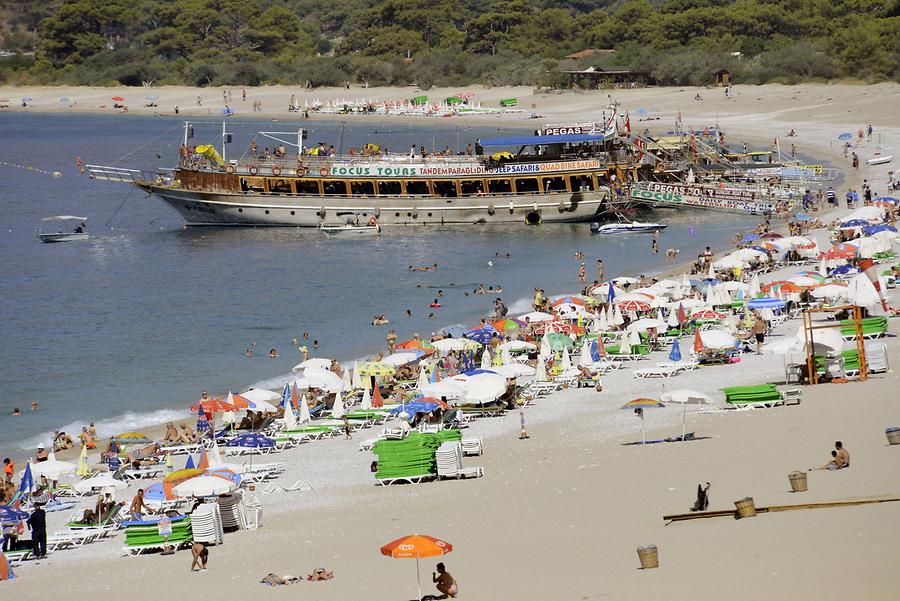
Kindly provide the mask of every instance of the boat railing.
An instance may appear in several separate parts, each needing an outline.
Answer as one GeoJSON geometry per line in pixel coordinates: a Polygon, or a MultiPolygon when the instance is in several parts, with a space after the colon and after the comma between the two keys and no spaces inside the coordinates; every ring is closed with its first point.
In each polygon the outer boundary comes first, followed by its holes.
{"type": "Polygon", "coordinates": [[[88,164],[84,167],[92,179],[135,184],[142,181],[151,181],[163,177],[170,177],[174,175],[174,170],[161,168],[156,171],[151,171],[131,169],[120,167],[88,164]]]}

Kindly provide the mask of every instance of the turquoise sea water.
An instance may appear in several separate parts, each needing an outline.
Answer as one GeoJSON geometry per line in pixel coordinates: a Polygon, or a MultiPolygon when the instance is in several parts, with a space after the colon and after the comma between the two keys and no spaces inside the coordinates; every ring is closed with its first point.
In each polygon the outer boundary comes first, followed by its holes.
{"type": "MultiPolygon", "coordinates": [[[[666,269],[665,248],[680,248],[682,261],[696,255],[705,246],[721,247],[738,230],[754,223],[741,216],[698,212],[659,212],[646,216],[670,224],[659,238],[660,255],[651,254],[649,236],[591,236],[587,224],[387,228],[380,238],[368,240],[329,240],[316,231],[287,228],[184,228],[178,215],[160,201],[122,184],[95,182],[76,172],[75,159],[108,164],[127,155],[116,165],[150,169],[174,164],[181,139],[180,121],[159,117],[0,114],[0,314],[4,328],[0,351],[0,449],[26,448],[59,427],[71,432],[93,419],[105,435],[176,417],[205,389],[218,394],[263,382],[277,388],[300,358],[290,341],[308,331],[311,355],[349,360],[382,350],[387,329],[370,326],[374,314],[386,313],[402,340],[417,332],[426,337],[446,324],[472,323],[491,311],[492,296],[463,295],[480,284],[504,287],[502,297],[513,313],[526,311],[533,288],[540,285],[550,294],[580,291],[574,251],[584,251],[590,280],[598,257],[605,259],[607,275],[651,273],[666,269]],[[41,244],[35,235],[43,217],[62,213],[89,217],[91,240],[85,243],[41,244]],[[408,272],[408,264],[440,264],[436,272],[408,272]],[[439,288],[444,290],[441,309],[427,309],[439,288]],[[243,351],[255,341],[256,357],[247,359],[243,351]],[[275,360],[265,356],[273,346],[281,355],[275,360]],[[10,417],[14,406],[22,408],[22,417],[10,417]],[[498,251],[511,253],[511,259],[494,257],[498,251]],[[62,172],[54,178],[41,170],[62,172]]],[[[478,137],[506,133],[490,126],[457,127],[441,122],[426,126],[362,120],[315,124],[308,140],[350,147],[373,141],[401,151],[411,144],[461,149],[478,137]]],[[[228,124],[235,137],[228,154],[240,154],[258,129],[296,130],[297,124],[260,122],[252,125],[228,124]]],[[[194,143],[217,142],[217,125],[197,125],[194,143]]]]}

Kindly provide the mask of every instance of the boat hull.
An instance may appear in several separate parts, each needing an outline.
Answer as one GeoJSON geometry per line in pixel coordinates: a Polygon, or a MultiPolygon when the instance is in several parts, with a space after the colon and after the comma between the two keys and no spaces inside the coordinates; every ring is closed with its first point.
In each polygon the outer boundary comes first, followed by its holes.
{"type": "Polygon", "coordinates": [[[168,187],[149,183],[140,183],[141,188],[159,197],[177,211],[189,226],[220,226],[224,225],[318,227],[321,223],[334,219],[339,212],[354,212],[364,219],[374,216],[380,225],[428,225],[490,223],[527,223],[584,222],[592,220],[609,208],[609,195],[606,190],[568,193],[546,193],[530,195],[477,196],[450,198],[418,197],[367,197],[301,196],[261,194],[248,195],[223,192],[205,192],[168,187]]]}
{"type": "Polygon", "coordinates": [[[76,241],[83,241],[89,239],[89,234],[85,233],[74,233],[71,232],[67,233],[42,233],[38,235],[41,241],[45,243],[56,243],[76,241]]]}

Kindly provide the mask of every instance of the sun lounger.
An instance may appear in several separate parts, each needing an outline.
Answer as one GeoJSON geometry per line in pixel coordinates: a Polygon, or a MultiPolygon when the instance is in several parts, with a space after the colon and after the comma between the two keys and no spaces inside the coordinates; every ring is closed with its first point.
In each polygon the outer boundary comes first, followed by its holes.
{"type": "Polygon", "coordinates": [[[123,470],[121,474],[123,480],[131,480],[150,479],[155,478],[161,475],[164,469],[164,465],[160,465],[137,468],[139,469],[130,468],[123,470]]]}
{"type": "MultiPolygon", "coordinates": [[[[887,332],[888,325],[886,317],[876,316],[862,319],[862,334],[864,339],[874,339],[883,337],[887,332]]],[[[845,320],[840,322],[842,338],[846,341],[856,340],[856,328],[853,320],[845,320]]]]}
{"type": "Polygon", "coordinates": [[[33,551],[28,549],[24,549],[20,550],[8,551],[2,552],[11,566],[17,565],[27,560],[32,559],[33,551]]]}
{"type": "Polygon", "coordinates": [[[464,456],[477,456],[483,454],[483,442],[481,437],[474,437],[472,438],[462,438],[460,442],[462,451],[464,456]]]}
{"type": "Polygon", "coordinates": [[[429,474],[424,474],[386,478],[376,478],[378,483],[382,486],[387,486],[400,483],[414,484],[418,484],[422,482],[436,478],[435,474],[427,473],[429,474]]]}
{"type": "Polygon", "coordinates": [[[669,365],[671,366],[659,367],[651,367],[633,370],[632,374],[634,378],[643,379],[653,378],[657,377],[668,378],[678,374],[682,370],[678,367],[669,365]]]}
{"type": "Polygon", "coordinates": [[[67,530],[52,534],[47,537],[47,546],[48,552],[52,552],[69,548],[77,548],[101,538],[101,533],[88,530],[67,530]]]}

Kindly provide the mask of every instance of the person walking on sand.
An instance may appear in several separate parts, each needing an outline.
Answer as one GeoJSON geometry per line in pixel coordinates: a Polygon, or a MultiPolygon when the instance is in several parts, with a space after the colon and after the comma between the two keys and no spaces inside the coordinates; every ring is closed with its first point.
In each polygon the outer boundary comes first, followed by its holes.
{"type": "Polygon", "coordinates": [[[766,323],[758,313],[754,317],[754,323],[753,321],[752,331],[755,337],[757,345],[756,354],[761,354],[761,348],[763,344],[767,330],[766,323]]]}
{"type": "Polygon", "coordinates": [[[443,562],[437,564],[436,569],[437,571],[433,573],[433,581],[436,585],[437,590],[442,594],[435,599],[440,599],[455,598],[458,593],[458,586],[456,580],[447,572],[443,562]]]}

